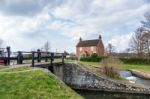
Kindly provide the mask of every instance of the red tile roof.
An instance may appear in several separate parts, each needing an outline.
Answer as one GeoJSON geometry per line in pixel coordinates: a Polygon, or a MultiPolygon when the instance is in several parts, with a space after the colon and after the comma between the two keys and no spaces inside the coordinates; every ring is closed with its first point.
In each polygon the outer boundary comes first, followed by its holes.
{"type": "Polygon", "coordinates": [[[93,40],[89,40],[79,41],[79,42],[76,47],[84,47],[97,46],[98,43],[100,42],[102,45],[102,41],[100,39],[97,39],[93,40]]]}

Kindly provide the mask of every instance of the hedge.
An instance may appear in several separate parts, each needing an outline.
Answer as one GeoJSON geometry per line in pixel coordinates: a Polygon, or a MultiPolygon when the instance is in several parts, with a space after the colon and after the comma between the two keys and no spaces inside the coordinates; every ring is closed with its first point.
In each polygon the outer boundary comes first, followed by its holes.
{"type": "Polygon", "coordinates": [[[97,54],[92,54],[92,56],[90,57],[83,57],[79,60],[81,61],[92,62],[99,62],[103,59],[102,58],[97,56],[97,54]]]}
{"type": "Polygon", "coordinates": [[[134,64],[145,65],[150,64],[150,59],[138,58],[120,58],[121,61],[126,64],[134,64]]]}
{"type": "Polygon", "coordinates": [[[97,58],[85,57],[86,58],[81,58],[80,61],[93,62],[100,62],[101,60],[101,58],[97,58]]]}
{"type": "MultiPolygon", "coordinates": [[[[150,59],[138,58],[120,58],[121,61],[126,64],[131,64],[144,65],[150,65],[150,59]]],[[[80,61],[93,62],[99,62],[103,59],[100,57],[83,57],[85,58],[81,58],[80,61]]]]}
{"type": "Polygon", "coordinates": [[[65,59],[72,60],[77,60],[77,58],[75,57],[69,57],[65,59]]]}

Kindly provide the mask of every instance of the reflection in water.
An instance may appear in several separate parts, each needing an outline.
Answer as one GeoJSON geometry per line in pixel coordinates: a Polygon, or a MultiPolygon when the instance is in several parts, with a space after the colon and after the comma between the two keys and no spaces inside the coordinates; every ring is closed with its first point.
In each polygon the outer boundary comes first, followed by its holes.
{"type": "Polygon", "coordinates": [[[132,94],[118,93],[105,92],[95,91],[89,91],[81,90],[77,90],[75,91],[86,99],[150,99],[150,96],[148,95],[138,95],[132,94]]]}

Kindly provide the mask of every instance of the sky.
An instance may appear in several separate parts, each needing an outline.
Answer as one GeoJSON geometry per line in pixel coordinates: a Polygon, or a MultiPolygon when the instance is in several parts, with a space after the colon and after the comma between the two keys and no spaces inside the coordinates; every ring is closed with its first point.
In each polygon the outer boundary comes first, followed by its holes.
{"type": "Polygon", "coordinates": [[[51,46],[51,51],[61,52],[65,50],[69,52],[75,52],[75,47],[78,42],[81,36],[83,40],[92,39],[98,39],[99,35],[102,35],[103,42],[106,47],[109,42],[115,47],[117,51],[124,51],[128,46],[131,38],[136,29],[141,25],[140,21],[144,20],[144,13],[150,11],[150,0],[0,0],[0,37],[4,42],[3,47],[10,46],[13,51],[19,51],[17,50],[25,51],[29,51],[37,49],[42,47],[46,41],[49,41],[51,46]]]}

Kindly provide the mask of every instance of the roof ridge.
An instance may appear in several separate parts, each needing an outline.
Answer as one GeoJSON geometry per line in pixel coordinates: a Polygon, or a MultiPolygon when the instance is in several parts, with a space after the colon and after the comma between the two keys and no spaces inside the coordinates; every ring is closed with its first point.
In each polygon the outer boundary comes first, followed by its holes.
{"type": "Polygon", "coordinates": [[[84,41],[89,41],[100,40],[98,39],[94,39],[90,40],[81,40],[84,41]]]}
{"type": "Polygon", "coordinates": [[[83,40],[78,42],[77,47],[82,47],[95,46],[100,42],[102,41],[98,39],[93,39],[91,40],[83,40]]]}

